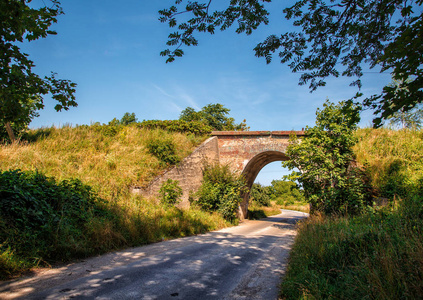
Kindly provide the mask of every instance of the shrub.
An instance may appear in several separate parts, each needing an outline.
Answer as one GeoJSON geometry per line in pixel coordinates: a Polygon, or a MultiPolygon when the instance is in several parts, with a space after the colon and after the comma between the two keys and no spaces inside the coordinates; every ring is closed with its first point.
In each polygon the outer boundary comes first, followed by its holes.
{"type": "Polygon", "coordinates": [[[246,192],[245,181],[242,176],[232,173],[227,165],[222,166],[218,165],[206,165],[203,170],[203,180],[200,188],[196,195],[198,199],[194,202],[206,211],[217,211],[226,219],[233,222],[237,217],[239,206],[242,200],[242,194],[246,192]]]}
{"type": "Polygon", "coordinates": [[[269,193],[268,195],[268,187],[265,187],[260,184],[258,184],[254,183],[251,189],[250,194],[250,200],[260,206],[264,206],[268,207],[271,205],[269,193]]]}
{"type": "Polygon", "coordinates": [[[0,245],[0,249],[3,253],[7,253],[23,257],[30,257],[35,260],[48,259],[61,259],[65,260],[71,257],[85,255],[93,250],[93,245],[87,245],[84,236],[88,234],[86,226],[91,219],[113,219],[113,216],[107,213],[104,201],[96,196],[89,186],[85,185],[76,179],[66,180],[57,183],[55,179],[36,172],[23,172],[19,170],[0,172],[0,240],[5,242],[0,245]]]}
{"type": "Polygon", "coordinates": [[[189,133],[197,135],[204,135],[212,133],[213,128],[200,121],[194,121],[172,120],[145,120],[138,125],[142,128],[153,129],[159,129],[166,130],[172,132],[189,133]]]}
{"type": "Polygon", "coordinates": [[[163,163],[168,165],[172,165],[178,163],[181,159],[176,155],[176,151],[175,146],[171,140],[167,139],[161,140],[163,139],[152,139],[147,142],[147,147],[150,153],[151,154],[155,156],[163,163]]]}
{"type": "Polygon", "coordinates": [[[301,204],[305,203],[305,199],[303,193],[295,182],[291,181],[281,180],[273,180],[270,188],[271,198],[275,200],[277,204],[282,205],[291,205],[295,203],[301,204]]]}
{"type": "Polygon", "coordinates": [[[182,189],[179,185],[179,181],[170,179],[167,180],[167,181],[162,184],[159,191],[161,203],[170,206],[174,205],[180,202],[180,197],[181,197],[183,193],[182,189]]]}

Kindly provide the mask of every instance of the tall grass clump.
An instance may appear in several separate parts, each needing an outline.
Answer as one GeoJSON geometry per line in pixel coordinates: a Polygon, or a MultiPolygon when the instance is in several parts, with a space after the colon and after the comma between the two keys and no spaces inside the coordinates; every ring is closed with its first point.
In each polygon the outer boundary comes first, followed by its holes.
{"type": "Polygon", "coordinates": [[[401,201],[399,209],[395,212],[383,210],[354,217],[344,217],[334,218],[318,216],[314,216],[302,223],[291,254],[288,270],[281,287],[281,295],[284,299],[420,299],[423,294],[423,200],[421,196],[414,196],[413,198],[401,201]],[[408,201],[413,202],[412,209],[408,201]]]}
{"type": "Polygon", "coordinates": [[[357,130],[355,134],[360,141],[353,148],[357,161],[360,165],[365,166],[371,179],[372,185],[376,196],[387,198],[392,201],[398,198],[404,198],[409,190],[419,182],[423,177],[423,130],[393,130],[384,128],[378,129],[367,128],[357,130]]]}

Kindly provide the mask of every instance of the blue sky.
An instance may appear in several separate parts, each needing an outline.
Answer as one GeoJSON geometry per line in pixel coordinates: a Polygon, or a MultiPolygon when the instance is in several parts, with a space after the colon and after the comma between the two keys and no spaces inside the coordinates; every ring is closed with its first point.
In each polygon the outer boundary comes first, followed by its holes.
{"type": "MultiPolygon", "coordinates": [[[[271,34],[278,34],[291,29],[290,22],[283,19],[282,9],[293,1],[277,1],[268,6],[271,14],[269,25],[260,28],[250,36],[237,35],[234,28],[224,32],[218,32],[213,36],[205,34],[198,36],[200,45],[196,47],[185,48],[185,56],[170,64],[165,64],[165,58],[159,56],[160,51],[166,48],[165,42],[171,29],[158,21],[158,10],[169,7],[175,1],[117,0],[72,0],[62,2],[65,15],[60,16],[53,28],[59,34],[20,46],[36,64],[36,73],[47,76],[51,71],[57,72],[59,78],[70,79],[78,84],[76,96],[79,107],[58,113],[53,110],[54,102],[46,97],[44,110],[40,111],[40,116],[32,121],[29,127],[36,128],[46,126],[69,124],[89,124],[93,122],[106,123],[115,117],[121,118],[125,112],[135,113],[139,120],[158,119],[177,119],[181,111],[189,106],[198,109],[210,103],[221,103],[231,110],[230,114],[238,123],[245,119],[252,130],[298,130],[314,124],[316,110],[328,98],[334,102],[350,98],[357,92],[356,88],[349,87],[349,78],[328,79],[328,85],[311,94],[306,86],[298,86],[299,74],[292,73],[288,67],[279,63],[277,57],[268,66],[263,59],[254,57],[253,47],[271,34]]],[[[386,84],[390,82],[390,75],[370,72],[363,77],[363,92],[368,95],[376,93],[386,84]]],[[[279,179],[284,172],[277,162],[267,166],[259,173],[258,181],[268,185],[272,179],[279,179]]],[[[370,125],[371,114],[363,114],[361,126],[370,125]]],[[[32,4],[42,3],[42,0],[34,0],[32,4]]]]}

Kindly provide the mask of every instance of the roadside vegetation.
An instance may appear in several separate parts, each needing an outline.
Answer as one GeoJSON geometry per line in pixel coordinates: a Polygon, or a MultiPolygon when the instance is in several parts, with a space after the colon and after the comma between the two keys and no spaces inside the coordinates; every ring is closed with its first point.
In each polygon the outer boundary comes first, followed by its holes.
{"type": "Polygon", "coordinates": [[[188,132],[183,133],[151,128],[142,128],[134,121],[125,124],[119,121],[106,124],[44,128],[26,132],[19,143],[4,144],[0,146],[0,279],[18,275],[31,268],[93,255],[120,248],[140,245],[172,238],[201,233],[228,226],[228,222],[217,213],[208,213],[196,208],[181,210],[173,205],[140,198],[129,191],[131,187],[145,185],[153,178],[189,154],[189,153],[207,137],[188,132]]]}
{"type": "MultiPolygon", "coordinates": [[[[343,179],[348,185],[335,186],[343,181],[337,181],[325,186],[325,166],[324,164],[317,179],[322,180],[320,185],[311,185],[317,192],[307,194],[307,178],[304,186],[306,199],[314,205],[311,217],[300,223],[297,237],[290,256],[287,272],[281,285],[281,299],[420,299],[423,291],[423,131],[416,129],[393,130],[384,128],[378,129],[365,128],[351,131],[339,130],[337,138],[355,142],[349,145],[351,159],[344,170],[339,164],[336,171],[352,174],[352,178],[343,179]],[[372,205],[365,205],[364,199],[370,199],[372,205]],[[351,204],[356,205],[351,210],[351,204]],[[341,138],[346,134],[350,136],[341,138]]],[[[325,143],[318,151],[322,151],[329,145],[334,145],[326,133],[319,133],[325,143]]],[[[340,107],[327,105],[325,115],[330,124],[328,108],[336,115],[340,107]]],[[[322,152],[311,152],[313,156],[328,157],[322,152]]],[[[295,147],[306,147],[308,143],[298,146],[293,139],[295,147]]],[[[338,119],[337,124],[343,124],[338,119]]],[[[334,154],[339,150],[333,149],[334,154]]]]}
{"type": "Polygon", "coordinates": [[[134,113],[127,113],[120,119],[114,119],[107,124],[97,123],[90,125],[54,127],[31,130],[23,128],[17,133],[19,140],[11,143],[6,134],[1,135],[3,142],[0,147],[0,280],[17,276],[34,267],[43,266],[99,254],[113,250],[206,232],[228,226],[237,222],[235,206],[239,204],[239,193],[243,187],[243,181],[224,168],[216,167],[208,169],[203,189],[203,196],[199,193],[198,204],[186,210],[176,207],[183,192],[176,181],[168,181],[161,187],[159,199],[144,199],[130,191],[134,187],[143,187],[156,176],[178,163],[207,138],[210,132],[221,127],[240,130],[246,127],[234,124],[234,119],[227,116],[230,111],[219,104],[209,104],[199,113],[202,118],[194,121],[180,120],[161,121],[155,120],[138,122],[134,113]],[[207,188],[207,179],[214,180],[222,179],[220,186],[223,190],[217,192],[214,199],[219,202],[206,204],[209,199],[204,199],[207,188]],[[226,200],[219,200],[223,194],[226,200]]]}

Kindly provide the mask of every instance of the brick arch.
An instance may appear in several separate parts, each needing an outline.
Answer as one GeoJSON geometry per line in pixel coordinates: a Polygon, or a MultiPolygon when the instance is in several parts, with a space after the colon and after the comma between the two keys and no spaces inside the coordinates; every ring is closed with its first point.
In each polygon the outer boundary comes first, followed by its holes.
{"type": "MultiPolygon", "coordinates": [[[[279,151],[266,151],[258,154],[251,159],[243,169],[242,174],[245,178],[248,190],[250,190],[256,178],[259,173],[264,167],[270,163],[277,161],[283,161],[288,160],[288,156],[284,153],[279,151]]],[[[250,194],[249,192],[243,195],[243,201],[240,206],[243,216],[247,216],[250,194]]]]}
{"type": "MultiPolygon", "coordinates": [[[[183,190],[182,201],[181,206],[189,206],[189,198],[190,192],[195,191],[201,186],[202,174],[202,168],[205,162],[215,164],[228,165],[233,172],[245,174],[249,188],[251,187],[258,174],[263,167],[268,164],[275,161],[282,161],[287,159],[286,150],[289,143],[289,136],[294,134],[299,137],[305,136],[303,131],[225,131],[223,132],[212,132],[212,137],[208,139],[178,165],[152,180],[147,187],[133,187],[133,192],[139,193],[146,197],[158,197],[161,185],[168,179],[178,180],[183,190]]],[[[246,198],[240,206],[240,218],[246,217],[248,206],[249,195],[244,195],[246,198]]]]}
{"type": "Polygon", "coordinates": [[[284,161],[288,160],[288,156],[284,153],[279,151],[266,151],[258,154],[251,159],[243,169],[242,173],[246,180],[247,186],[250,190],[257,176],[262,169],[264,167],[270,163],[277,161],[284,161]]]}

